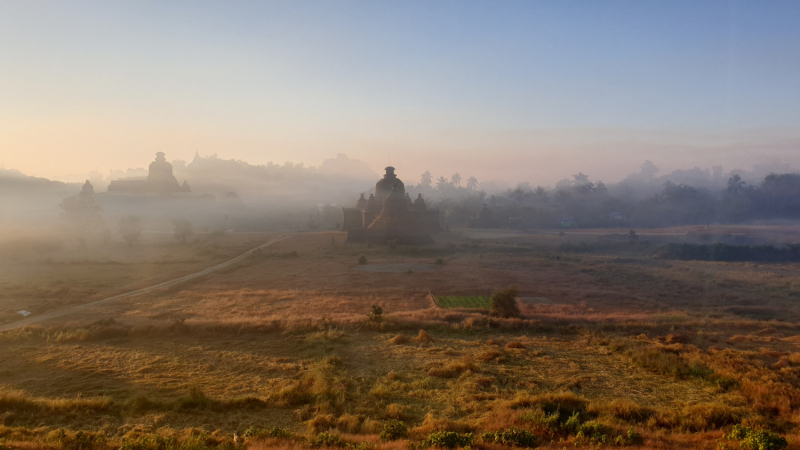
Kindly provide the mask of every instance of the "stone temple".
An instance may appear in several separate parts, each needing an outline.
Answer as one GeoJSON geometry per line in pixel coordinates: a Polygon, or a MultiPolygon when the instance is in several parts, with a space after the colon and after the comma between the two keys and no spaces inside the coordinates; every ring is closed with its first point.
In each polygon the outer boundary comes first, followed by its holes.
{"type": "Polygon", "coordinates": [[[438,209],[428,210],[420,193],[414,202],[405,191],[404,183],[395,175],[393,167],[387,167],[385,176],[375,184],[375,194],[371,194],[367,200],[362,193],[354,208],[343,208],[342,230],[348,233],[347,242],[361,242],[382,243],[393,242],[404,245],[415,245],[433,243],[430,234],[440,230],[438,209]]]}
{"type": "Polygon", "coordinates": [[[163,152],[157,152],[155,161],[149,165],[149,173],[146,179],[136,178],[125,178],[111,181],[108,187],[109,192],[147,193],[148,192],[166,194],[184,192],[190,192],[190,187],[185,180],[181,186],[173,174],[173,166],[167,161],[163,152]]]}

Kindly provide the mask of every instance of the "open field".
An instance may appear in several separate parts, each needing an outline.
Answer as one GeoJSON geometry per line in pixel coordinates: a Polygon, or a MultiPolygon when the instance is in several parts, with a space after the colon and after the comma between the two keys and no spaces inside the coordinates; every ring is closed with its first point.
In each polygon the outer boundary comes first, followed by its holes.
{"type": "MultiPolygon", "coordinates": [[[[690,232],[642,231],[633,242],[625,233],[499,233],[456,230],[437,236],[437,245],[426,247],[346,245],[342,232],[295,234],[231,266],[183,284],[90,307],[76,314],[0,334],[0,446],[84,450],[136,445],[155,450],[142,436],[174,437],[174,448],[233,447],[233,433],[279,426],[295,436],[250,432],[244,445],[253,448],[304,448],[325,430],[360,448],[413,448],[435,431],[474,432],[473,448],[505,448],[480,437],[481,432],[518,428],[531,432],[540,448],[622,444],[640,448],[739,448],[739,441],[722,438],[736,424],[780,433],[796,449],[800,424],[800,265],[679,261],[658,258],[655,248],[668,242],[685,242],[690,232]],[[502,319],[475,308],[438,309],[429,296],[486,296],[513,283],[519,286],[521,317],[502,319]],[[381,442],[378,436],[393,419],[408,425],[408,436],[397,441],[381,442]],[[374,303],[384,310],[379,320],[367,317],[374,303]],[[405,267],[401,270],[363,270],[369,267],[405,267]],[[84,444],[73,434],[80,431],[91,437],[84,444]]],[[[203,269],[275,237],[266,235],[226,235],[214,244],[205,237],[184,246],[154,239],[130,248],[63,249],[47,258],[3,260],[3,290],[0,311],[5,318],[32,304],[56,297],[50,308],[89,301],[203,269]],[[67,293],[60,297],[49,290],[64,285],[67,293]]],[[[781,228],[775,236],[789,236],[796,230],[781,228]]]]}
{"type": "Polygon", "coordinates": [[[489,309],[491,306],[491,298],[487,296],[446,296],[444,297],[436,297],[435,302],[438,307],[446,309],[461,308],[468,308],[489,309]]]}

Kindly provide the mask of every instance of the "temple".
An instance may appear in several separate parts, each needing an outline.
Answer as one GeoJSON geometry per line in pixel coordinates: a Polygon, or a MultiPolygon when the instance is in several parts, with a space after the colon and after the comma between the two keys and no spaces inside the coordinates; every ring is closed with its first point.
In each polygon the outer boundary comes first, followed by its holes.
{"type": "Polygon", "coordinates": [[[125,178],[111,181],[108,187],[108,192],[122,192],[141,193],[150,192],[164,194],[183,192],[190,192],[190,187],[185,180],[181,186],[173,174],[173,166],[167,161],[163,152],[157,152],[155,161],[149,165],[149,174],[145,179],[139,178],[125,178]]]}
{"type": "Polygon", "coordinates": [[[428,210],[420,193],[414,202],[406,192],[403,182],[395,175],[393,167],[387,167],[385,176],[375,184],[375,194],[370,194],[368,200],[362,193],[354,208],[343,208],[342,230],[348,233],[347,242],[362,242],[381,243],[394,242],[405,245],[413,245],[433,243],[430,234],[440,230],[438,209],[428,210]]]}

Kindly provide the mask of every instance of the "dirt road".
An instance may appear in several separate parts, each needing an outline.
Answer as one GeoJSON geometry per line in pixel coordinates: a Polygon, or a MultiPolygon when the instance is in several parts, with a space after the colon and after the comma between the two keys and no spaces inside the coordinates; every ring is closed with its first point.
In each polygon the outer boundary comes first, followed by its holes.
{"type": "Polygon", "coordinates": [[[290,238],[290,235],[284,234],[245,252],[234,258],[192,274],[177,278],[144,288],[120,294],[110,297],[92,302],[47,312],[40,315],[30,316],[22,320],[0,326],[0,332],[16,329],[32,324],[47,320],[64,316],[80,311],[84,309],[115,300],[128,297],[171,286],[197,278],[223,268],[230,266],[246,258],[259,249],[267,247],[277,242],[290,238]]]}

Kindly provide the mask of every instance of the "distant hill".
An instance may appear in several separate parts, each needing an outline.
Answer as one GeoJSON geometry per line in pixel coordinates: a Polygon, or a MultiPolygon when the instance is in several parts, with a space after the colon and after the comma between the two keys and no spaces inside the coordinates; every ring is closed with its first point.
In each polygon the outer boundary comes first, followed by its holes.
{"type": "Polygon", "coordinates": [[[72,191],[80,190],[80,183],[66,183],[33,176],[26,175],[15,169],[0,169],[0,196],[4,193],[15,192],[15,193],[57,191],[69,191],[70,195],[76,193],[72,191]]]}

